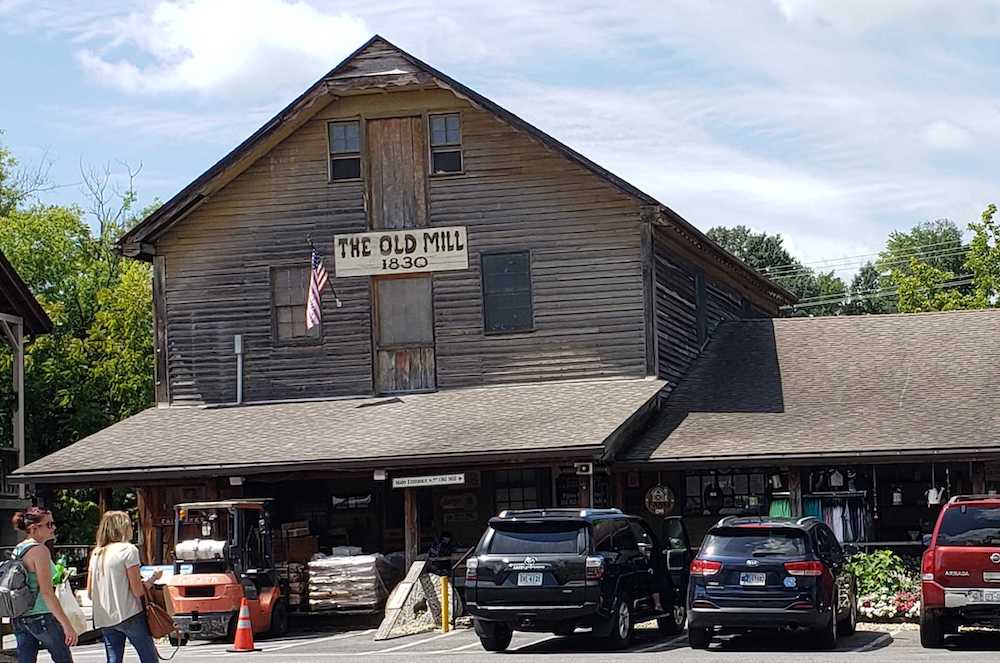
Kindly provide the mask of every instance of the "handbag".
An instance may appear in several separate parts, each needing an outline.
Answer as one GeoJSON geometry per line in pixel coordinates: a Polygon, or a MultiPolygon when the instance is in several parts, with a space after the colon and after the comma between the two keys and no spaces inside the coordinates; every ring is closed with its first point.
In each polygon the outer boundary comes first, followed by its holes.
{"type": "Polygon", "coordinates": [[[179,651],[182,641],[180,631],[173,619],[166,610],[152,599],[148,593],[141,599],[150,632],[154,640],[176,633],[176,646],[169,657],[164,657],[156,650],[157,658],[163,661],[171,661],[179,651]]]}
{"type": "Polygon", "coordinates": [[[175,633],[178,629],[172,618],[165,609],[150,599],[147,595],[143,600],[144,608],[150,632],[154,639],[162,638],[175,633]]]}

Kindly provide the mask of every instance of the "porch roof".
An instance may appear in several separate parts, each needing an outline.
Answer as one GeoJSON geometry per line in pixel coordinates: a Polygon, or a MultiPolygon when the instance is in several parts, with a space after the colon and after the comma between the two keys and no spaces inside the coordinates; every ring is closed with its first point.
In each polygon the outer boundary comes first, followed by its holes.
{"type": "Polygon", "coordinates": [[[701,463],[805,460],[828,456],[860,458],[1000,454],[1000,309],[941,313],[736,321],[722,323],[702,355],[666,401],[650,428],[618,458],[627,463],[666,462],[701,463]]]}
{"type": "Polygon", "coordinates": [[[553,382],[383,397],[206,408],[176,407],[148,409],[22,468],[11,474],[11,481],[45,483],[75,483],[176,477],[240,475],[302,469],[371,469],[436,465],[470,465],[481,462],[558,457],[600,458],[623,438],[665,383],[654,379],[553,382]]]}

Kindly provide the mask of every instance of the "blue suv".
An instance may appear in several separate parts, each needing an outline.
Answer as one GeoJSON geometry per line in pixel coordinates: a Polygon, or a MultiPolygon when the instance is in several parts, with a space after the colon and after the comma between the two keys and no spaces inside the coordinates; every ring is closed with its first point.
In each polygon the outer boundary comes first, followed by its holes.
{"type": "Polygon", "coordinates": [[[846,564],[847,556],[829,526],[815,518],[726,517],[708,531],[696,558],[691,562],[688,598],[688,627],[690,644],[693,648],[706,649],[716,628],[738,630],[793,627],[814,630],[819,648],[834,649],[838,635],[854,633],[857,618],[856,583],[846,564]]]}

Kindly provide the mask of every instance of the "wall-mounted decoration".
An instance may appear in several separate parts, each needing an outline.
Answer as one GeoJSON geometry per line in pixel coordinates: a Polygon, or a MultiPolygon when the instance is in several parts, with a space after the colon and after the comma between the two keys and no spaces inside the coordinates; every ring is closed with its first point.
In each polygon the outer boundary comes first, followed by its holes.
{"type": "Polygon", "coordinates": [[[668,515],[672,513],[676,505],[676,499],[672,490],[668,486],[658,485],[651,488],[647,493],[645,499],[645,504],[647,511],[655,515],[662,516],[668,515]]]}

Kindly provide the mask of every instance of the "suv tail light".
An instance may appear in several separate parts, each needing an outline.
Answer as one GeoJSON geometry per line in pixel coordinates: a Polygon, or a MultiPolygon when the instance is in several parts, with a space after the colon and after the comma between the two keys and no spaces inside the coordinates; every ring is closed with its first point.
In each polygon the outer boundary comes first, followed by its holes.
{"type": "Polygon", "coordinates": [[[935,581],[935,570],[934,555],[932,551],[928,550],[923,554],[921,564],[921,577],[923,581],[935,581]]]}
{"type": "Polygon", "coordinates": [[[586,558],[585,576],[587,580],[600,580],[603,576],[605,571],[604,564],[604,558],[600,556],[590,556],[586,558]]]}
{"type": "Polygon", "coordinates": [[[816,561],[798,561],[796,562],[786,562],[784,566],[788,574],[794,576],[822,576],[825,570],[822,562],[816,561]]]}
{"type": "Polygon", "coordinates": [[[466,561],[466,582],[475,581],[478,579],[478,559],[474,558],[471,558],[466,561]]]}
{"type": "Polygon", "coordinates": [[[701,559],[694,559],[690,566],[690,571],[691,575],[706,577],[715,575],[721,570],[722,566],[721,562],[701,559]]]}

